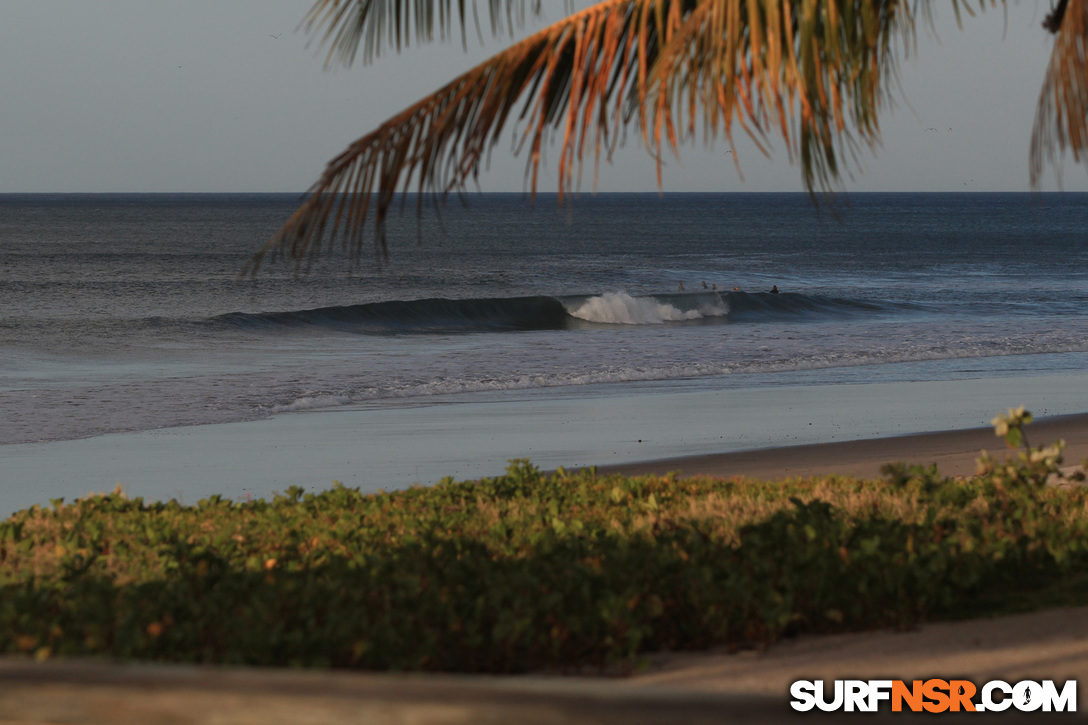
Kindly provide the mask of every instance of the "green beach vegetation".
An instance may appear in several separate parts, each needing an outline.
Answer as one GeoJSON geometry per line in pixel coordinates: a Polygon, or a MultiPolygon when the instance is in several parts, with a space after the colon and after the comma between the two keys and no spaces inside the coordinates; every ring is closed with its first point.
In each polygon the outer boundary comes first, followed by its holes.
{"type": "MultiPolygon", "coordinates": [[[[1056,484],[1061,446],[1030,449],[1012,462],[982,457],[978,477],[949,480],[932,468],[890,465],[879,482],[829,477],[773,482],[598,475],[595,471],[542,473],[525,461],[514,461],[502,477],[369,495],[338,486],[317,495],[293,488],[269,501],[235,502],[215,496],[189,506],[129,499],[119,492],[20,511],[0,523],[0,652],[43,658],[85,656],[192,662],[482,672],[637,665],[639,654],[661,650],[760,647],[794,634],[911,626],[920,621],[1088,601],[1088,488],[1056,484]]],[[[1027,415],[1020,409],[995,421],[1009,442],[1022,441],[1027,415]]]]}

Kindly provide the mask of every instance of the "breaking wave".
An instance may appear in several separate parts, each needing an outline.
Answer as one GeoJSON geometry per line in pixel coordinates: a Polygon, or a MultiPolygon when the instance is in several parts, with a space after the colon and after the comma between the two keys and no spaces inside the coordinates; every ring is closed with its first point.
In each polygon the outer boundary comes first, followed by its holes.
{"type": "Polygon", "coordinates": [[[254,313],[235,312],[218,316],[210,322],[259,332],[283,329],[315,328],[364,334],[479,332],[576,329],[590,325],[655,325],[683,323],[746,323],[817,316],[821,317],[879,313],[892,310],[889,305],[862,300],[849,300],[785,293],[706,292],[664,295],[638,296],[620,291],[597,295],[547,296],[459,299],[432,298],[407,301],[392,301],[301,310],[254,313]]]}
{"type": "Polygon", "coordinates": [[[640,325],[701,319],[712,317],[725,317],[728,313],[728,307],[720,295],[714,295],[714,300],[702,303],[695,309],[682,310],[672,304],[648,297],[637,298],[623,292],[615,292],[589,298],[574,309],[568,308],[569,312],[573,317],[592,322],[611,324],[640,325]]]}

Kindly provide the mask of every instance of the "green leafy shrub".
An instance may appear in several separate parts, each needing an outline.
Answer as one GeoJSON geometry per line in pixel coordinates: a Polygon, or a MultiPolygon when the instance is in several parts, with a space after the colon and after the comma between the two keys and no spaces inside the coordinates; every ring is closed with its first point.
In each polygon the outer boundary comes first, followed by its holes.
{"type": "Polygon", "coordinates": [[[910,626],[923,619],[958,615],[999,592],[1041,590],[1081,574],[1088,562],[1088,493],[1081,487],[1043,485],[1057,474],[1061,449],[1029,449],[1023,438],[1024,415],[1008,416],[1003,436],[1016,429],[1026,451],[1009,463],[980,458],[980,476],[966,480],[943,479],[935,468],[888,466],[883,482],[826,477],[778,482],[603,476],[591,471],[545,475],[526,461],[514,461],[503,477],[372,495],[339,486],[315,496],[295,487],[269,501],[234,502],[215,496],[191,506],[124,498],[121,492],[21,511],[0,524],[0,651],[45,657],[90,655],[195,662],[492,672],[629,662],[637,653],[665,649],[759,646],[796,633],[910,626]]]}

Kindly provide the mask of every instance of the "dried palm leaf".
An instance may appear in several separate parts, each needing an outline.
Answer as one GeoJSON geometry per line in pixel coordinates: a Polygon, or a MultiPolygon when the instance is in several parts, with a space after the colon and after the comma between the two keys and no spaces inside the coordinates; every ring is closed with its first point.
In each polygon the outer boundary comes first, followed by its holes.
{"type": "Polygon", "coordinates": [[[373,220],[375,251],[385,256],[384,220],[398,188],[419,191],[419,199],[463,189],[480,171],[481,163],[513,116],[518,145],[529,149],[527,174],[534,193],[543,146],[553,133],[560,139],[558,165],[560,198],[574,187],[587,152],[596,160],[611,154],[628,123],[637,123],[660,171],[664,144],[676,151],[680,143],[693,137],[700,124],[709,138],[722,133],[732,146],[735,124],[762,145],[770,132],[783,137],[792,157],[799,157],[808,188],[830,189],[841,173],[843,153],[877,141],[876,113],[885,98],[885,82],[895,67],[897,42],[912,40],[913,20],[902,0],[607,0],[575,14],[513,45],[360,138],[330,163],[305,202],[249,264],[254,272],[266,255],[286,255],[301,263],[338,244],[355,258],[362,252],[366,222],[373,220]]]}
{"type": "Polygon", "coordinates": [[[1046,163],[1057,164],[1068,148],[1076,163],[1088,163],[1088,2],[1084,0],[1069,0],[1059,6],[1060,10],[1048,17],[1044,26],[1057,34],[1037,108],[1030,150],[1030,178],[1033,186],[1039,186],[1046,163]]]}

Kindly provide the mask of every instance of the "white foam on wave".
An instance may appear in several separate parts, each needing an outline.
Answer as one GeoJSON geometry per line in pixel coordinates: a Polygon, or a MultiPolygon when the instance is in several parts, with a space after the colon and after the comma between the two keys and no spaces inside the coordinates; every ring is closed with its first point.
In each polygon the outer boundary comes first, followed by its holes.
{"type": "Polygon", "coordinates": [[[314,409],[320,409],[348,405],[355,402],[351,397],[344,395],[317,395],[313,396],[307,396],[299,398],[287,404],[275,405],[270,408],[273,413],[291,412],[314,409]]]}
{"type": "Polygon", "coordinates": [[[728,311],[724,304],[703,304],[698,309],[683,311],[672,305],[647,298],[636,298],[624,292],[615,292],[589,298],[576,309],[569,312],[572,316],[591,322],[614,324],[639,325],[699,319],[707,317],[720,317],[726,315],[728,311]]]}

